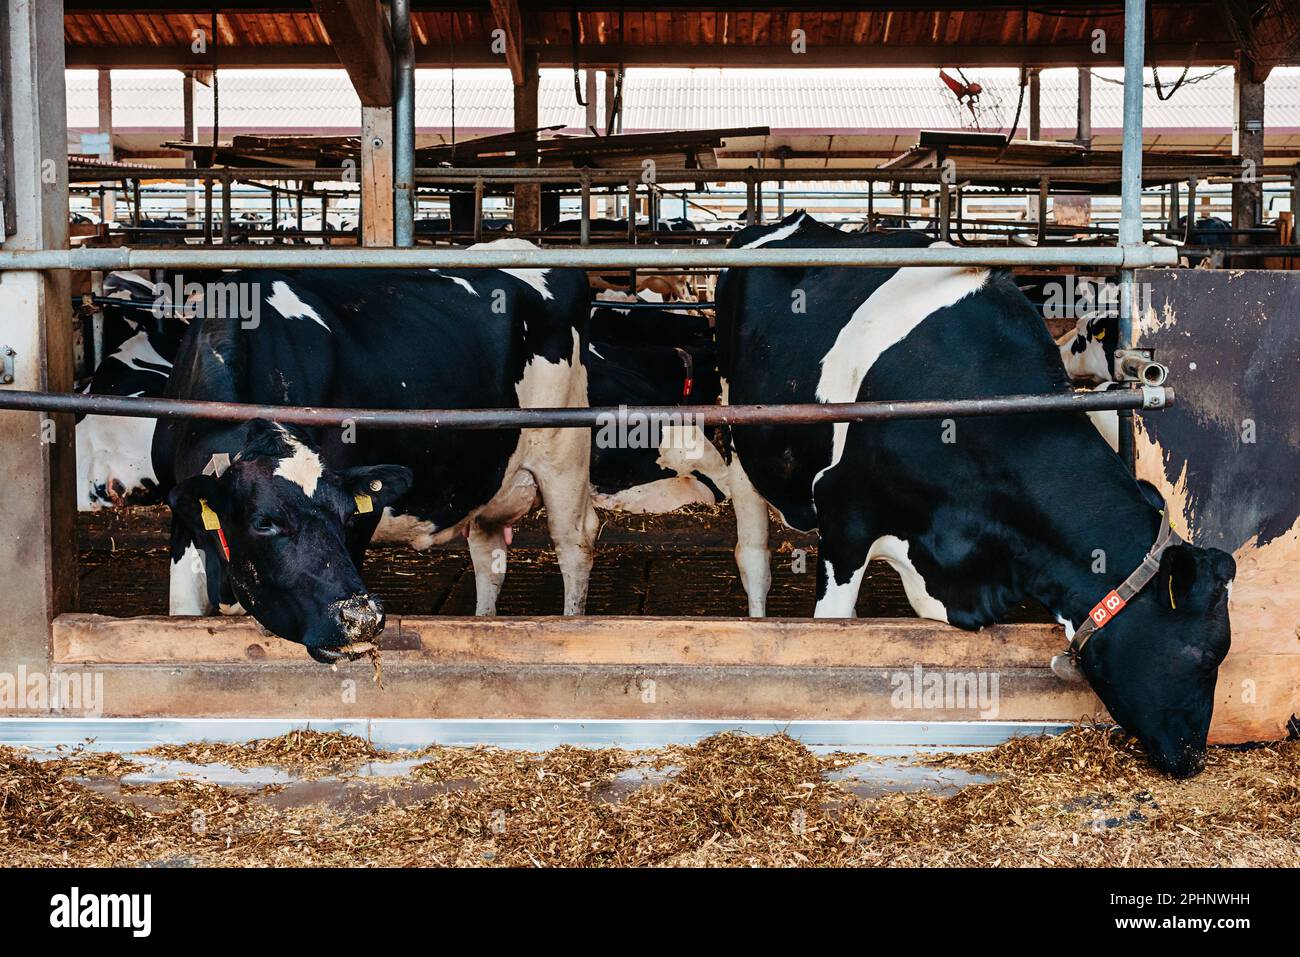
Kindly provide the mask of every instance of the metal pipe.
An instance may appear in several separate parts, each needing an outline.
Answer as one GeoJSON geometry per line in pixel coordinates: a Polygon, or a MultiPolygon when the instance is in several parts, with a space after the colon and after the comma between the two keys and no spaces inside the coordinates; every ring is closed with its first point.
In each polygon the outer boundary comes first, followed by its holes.
{"type": "MultiPolygon", "coordinates": [[[[1118,239],[1121,248],[1128,249],[1139,247],[1144,236],[1141,205],[1142,175],[1145,16],[1147,0],[1125,0],[1124,56],[1122,166],[1121,173],[1121,208],[1118,239]]],[[[1120,274],[1120,311],[1117,334],[1117,348],[1128,350],[1134,346],[1134,268],[1126,263],[1120,274]]],[[[1119,453],[1131,468],[1135,461],[1134,430],[1131,416],[1121,415],[1119,423],[1119,453]]]]}
{"type": "Polygon", "coordinates": [[[816,249],[808,248],[777,248],[677,247],[644,245],[633,248],[460,249],[419,247],[408,249],[373,247],[236,247],[217,249],[178,247],[146,249],[115,247],[39,250],[0,250],[0,270],[113,270],[143,268],[180,269],[264,268],[277,269],[345,268],[478,268],[687,269],[749,267],[885,267],[924,266],[971,267],[1072,265],[1119,268],[1177,265],[1178,249],[1150,246],[1072,248],[1068,247],[935,247],[913,248],[881,247],[816,249]]]}
{"type": "Polygon", "coordinates": [[[1169,373],[1168,367],[1163,364],[1147,358],[1139,353],[1119,355],[1117,359],[1118,370],[1123,377],[1130,381],[1136,381],[1148,386],[1161,386],[1167,381],[1169,373]]]}
{"type": "Polygon", "coordinates": [[[394,242],[397,247],[410,247],[414,245],[415,147],[414,103],[415,99],[415,61],[410,22],[410,0],[391,0],[391,15],[394,51],[393,79],[394,101],[393,120],[394,242]]]}
{"type": "Polygon", "coordinates": [[[330,408],[88,394],[0,390],[0,409],[212,421],[243,421],[257,417],[308,427],[355,426],[388,429],[452,429],[485,430],[529,428],[594,428],[632,415],[661,419],[692,416],[710,425],[793,424],[1083,412],[1138,408],[1153,410],[1168,408],[1175,401],[1173,388],[1165,386],[1095,392],[1090,391],[1037,395],[1015,395],[975,399],[920,400],[772,405],[685,405],[590,408],[485,409],[390,409],[330,408]]]}
{"type": "Polygon", "coordinates": [[[580,240],[580,245],[585,246],[590,245],[591,232],[590,227],[591,222],[590,217],[591,180],[589,171],[584,170],[581,180],[580,240]]]}

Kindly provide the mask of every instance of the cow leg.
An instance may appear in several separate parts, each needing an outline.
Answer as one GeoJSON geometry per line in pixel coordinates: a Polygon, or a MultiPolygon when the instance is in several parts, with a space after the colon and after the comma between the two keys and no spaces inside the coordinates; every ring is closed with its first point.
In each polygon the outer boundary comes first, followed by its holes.
{"type": "Polygon", "coordinates": [[[193,541],[187,530],[180,527],[173,521],[169,583],[169,614],[173,616],[205,616],[211,613],[212,607],[208,586],[205,554],[193,541]]]}
{"type": "Polygon", "coordinates": [[[817,601],[814,615],[819,618],[854,618],[859,594],[874,538],[868,517],[859,501],[859,496],[842,470],[833,468],[821,474],[814,484],[814,494],[819,526],[817,601]]]}
{"type": "MultiPolygon", "coordinates": [[[[599,521],[592,503],[586,465],[589,456],[582,455],[584,467],[582,476],[562,476],[561,481],[539,482],[546,511],[549,531],[564,581],[564,615],[584,614],[590,574],[594,558],[594,543],[599,527],[599,521]]],[[[591,434],[584,430],[568,430],[589,442],[591,434]]]]}
{"type": "Polygon", "coordinates": [[[498,596],[505,578],[507,563],[507,545],[504,526],[495,525],[484,527],[479,521],[471,521],[468,532],[468,543],[474,569],[476,588],[476,615],[485,616],[495,615],[498,596]]]}
{"type": "Polygon", "coordinates": [[[748,614],[752,617],[764,617],[767,594],[771,583],[768,506],[749,480],[740,462],[739,457],[733,450],[727,473],[737,530],[737,542],[734,553],[741,582],[748,599],[748,614]]]}
{"type": "Polygon", "coordinates": [[[817,599],[814,618],[855,618],[857,601],[868,561],[866,542],[854,541],[853,537],[834,534],[823,534],[818,541],[817,599]]]}

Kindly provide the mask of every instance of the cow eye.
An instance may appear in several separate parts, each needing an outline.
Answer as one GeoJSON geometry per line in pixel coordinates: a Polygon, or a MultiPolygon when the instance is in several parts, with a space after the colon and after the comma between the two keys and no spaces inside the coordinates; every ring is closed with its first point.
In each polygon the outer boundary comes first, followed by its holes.
{"type": "Polygon", "coordinates": [[[266,516],[257,516],[252,523],[252,528],[254,532],[260,535],[274,535],[280,533],[280,527],[273,520],[266,516]]]}

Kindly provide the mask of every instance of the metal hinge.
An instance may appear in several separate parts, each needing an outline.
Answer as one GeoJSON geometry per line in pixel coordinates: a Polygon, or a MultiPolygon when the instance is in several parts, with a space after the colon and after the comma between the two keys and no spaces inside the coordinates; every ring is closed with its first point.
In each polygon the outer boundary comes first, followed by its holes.
{"type": "Polygon", "coordinates": [[[0,385],[10,385],[14,383],[15,379],[15,361],[16,353],[11,347],[5,346],[0,346],[0,385]]]}

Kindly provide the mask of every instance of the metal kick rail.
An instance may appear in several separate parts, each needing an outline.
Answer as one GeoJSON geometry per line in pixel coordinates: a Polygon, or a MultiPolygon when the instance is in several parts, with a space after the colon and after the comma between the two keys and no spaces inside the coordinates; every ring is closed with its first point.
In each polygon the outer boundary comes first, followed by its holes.
{"type": "Polygon", "coordinates": [[[467,249],[373,247],[200,248],[188,247],[141,249],[126,247],[99,247],[59,250],[0,250],[0,270],[126,270],[139,268],[186,269],[261,268],[295,270],[314,268],[548,269],[565,268],[628,270],[645,268],[842,267],[885,267],[940,266],[974,268],[1008,266],[1089,266],[1131,269],[1178,265],[1179,251],[1176,247],[1129,244],[1112,247],[990,247],[731,248],[699,247],[585,248],[467,249]]]}
{"type": "Polygon", "coordinates": [[[1161,410],[1174,404],[1174,390],[1167,386],[1145,386],[1133,389],[1041,395],[1015,395],[976,399],[884,401],[827,404],[662,406],[513,409],[387,409],[329,408],[86,394],[0,390],[0,409],[213,421],[243,421],[257,417],[305,427],[364,427],[386,429],[440,429],[488,430],[530,428],[595,428],[635,417],[683,422],[688,415],[707,425],[805,424],[1124,410],[1161,410]]]}

